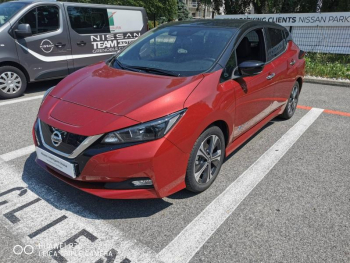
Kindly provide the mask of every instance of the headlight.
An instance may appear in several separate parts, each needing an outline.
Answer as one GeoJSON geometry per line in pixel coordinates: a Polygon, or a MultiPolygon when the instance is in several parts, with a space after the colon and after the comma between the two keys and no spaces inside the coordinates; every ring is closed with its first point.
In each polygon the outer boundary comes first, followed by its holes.
{"type": "Polygon", "coordinates": [[[182,117],[186,110],[181,110],[181,111],[174,113],[159,119],[144,123],[131,127],[124,129],[112,132],[107,134],[102,141],[102,143],[111,144],[119,144],[124,143],[137,142],[148,141],[158,139],[162,137],[169,132],[170,129],[176,124],[178,120],[182,117]]]}
{"type": "Polygon", "coordinates": [[[45,99],[55,87],[56,86],[54,86],[50,88],[44,93],[43,98],[41,104],[43,103],[45,99]]]}

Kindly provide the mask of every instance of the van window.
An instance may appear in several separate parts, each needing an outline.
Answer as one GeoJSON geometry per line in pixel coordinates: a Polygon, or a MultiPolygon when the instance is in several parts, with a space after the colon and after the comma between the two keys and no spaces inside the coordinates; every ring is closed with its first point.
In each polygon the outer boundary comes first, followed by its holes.
{"type": "Polygon", "coordinates": [[[107,13],[107,9],[101,8],[96,8],[74,7],[70,6],[67,8],[72,29],[79,34],[83,34],[106,33],[110,33],[108,16],[107,13]]]}
{"type": "Polygon", "coordinates": [[[141,31],[144,26],[143,17],[142,12],[137,10],[129,10],[111,9],[107,9],[109,21],[109,24],[111,33],[126,32],[130,32],[141,31]]]}
{"type": "Polygon", "coordinates": [[[30,11],[24,16],[19,20],[19,24],[30,24],[33,35],[38,34],[55,31],[59,29],[59,10],[57,6],[41,6],[37,8],[35,8],[30,11]]]}
{"type": "Polygon", "coordinates": [[[278,56],[283,53],[286,47],[286,42],[284,38],[284,34],[282,30],[274,28],[268,28],[267,31],[267,49],[268,61],[272,60],[278,56]]]}

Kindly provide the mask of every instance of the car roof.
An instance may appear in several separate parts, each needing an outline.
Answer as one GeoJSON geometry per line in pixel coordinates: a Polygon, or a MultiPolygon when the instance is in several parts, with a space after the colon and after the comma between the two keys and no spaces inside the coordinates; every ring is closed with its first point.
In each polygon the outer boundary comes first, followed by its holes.
{"type": "Polygon", "coordinates": [[[238,19],[193,19],[191,20],[172,22],[165,24],[159,26],[159,28],[163,28],[171,26],[179,26],[184,27],[189,26],[194,27],[198,26],[199,27],[217,27],[237,29],[241,29],[243,30],[248,28],[261,26],[262,27],[270,26],[273,27],[278,27],[283,28],[283,27],[275,23],[256,20],[238,19]]]}

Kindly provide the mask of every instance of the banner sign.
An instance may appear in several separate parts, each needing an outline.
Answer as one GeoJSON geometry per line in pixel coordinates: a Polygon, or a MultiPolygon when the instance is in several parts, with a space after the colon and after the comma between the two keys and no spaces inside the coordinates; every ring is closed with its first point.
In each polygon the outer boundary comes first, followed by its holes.
{"type": "Polygon", "coordinates": [[[350,12],[336,12],[332,13],[304,13],[296,14],[298,13],[280,14],[257,14],[235,15],[219,15],[214,18],[220,19],[244,19],[264,21],[270,22],[274,22],[283,26],[346,26],[350,27],[350,12]]]}

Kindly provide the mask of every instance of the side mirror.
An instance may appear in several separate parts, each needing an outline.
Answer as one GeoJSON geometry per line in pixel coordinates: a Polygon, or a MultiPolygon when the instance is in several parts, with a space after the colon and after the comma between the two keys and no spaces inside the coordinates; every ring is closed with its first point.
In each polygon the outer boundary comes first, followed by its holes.
{"type": "Polygon", "coordinates": [[[20,24],[15,31],[16,36],[19,38],[23,38],[27,37],[32,36],[32,32],[31,27],[29,24],[20,24]]]}
{"type": "Polygon", "coordinates": [[[238,67],[242,77],[249,76],[253,76],[258,74],[262,72],[265,65],[265,63],[260,61],[250,60],[252,61],[245,61],[241,63],[240,63],[238,67]]]}

